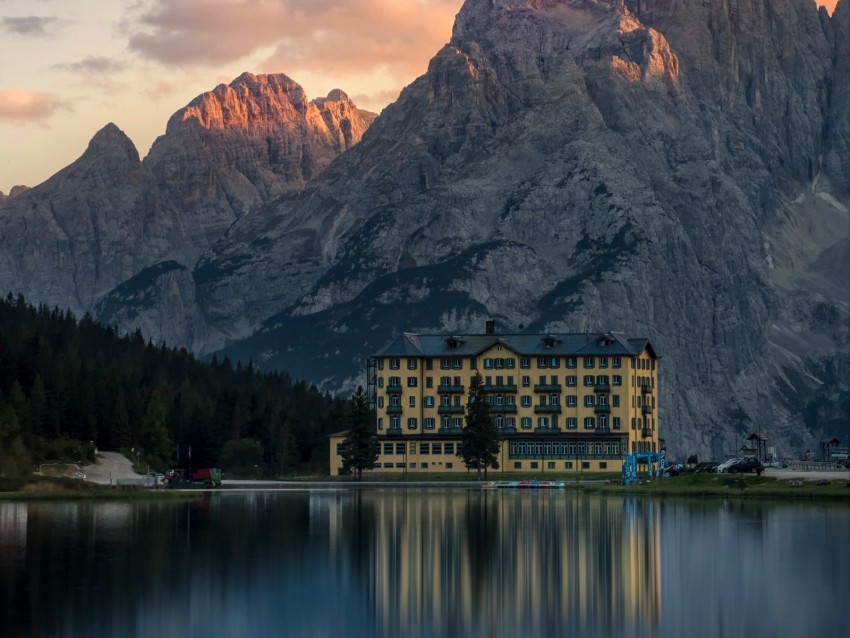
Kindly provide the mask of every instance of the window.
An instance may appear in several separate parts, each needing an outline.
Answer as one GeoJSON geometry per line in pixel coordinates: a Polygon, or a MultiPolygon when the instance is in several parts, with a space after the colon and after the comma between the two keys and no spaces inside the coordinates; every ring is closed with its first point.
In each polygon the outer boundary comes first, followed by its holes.
{"type": "Polygon", "coordinates": [[[393,376],[388,378],[388,385],[391,387],[397,387],[401,386],[401,377],[393,376]]]}
{"type": "Polygon", "coordinates": [[[574,417],[568,417],[566,420],[567,429],[576,429],[577,427],[577,419],[574,417]]]}
{"type": "Polygon", "coordinates": [[[430,358],[425,360],[425,369],[428,370],[432,370],[433,366],[433,362],[430,358]]]}
{"type": "Polygon", "coordinates": [[[576,407],[577,403],[577,399],[576,395],[567,395],[566,398],[566,405],[569,407],[576,407]]]}
{"type": "Polygon", "coordinates": [[[530,368],[530,358],[526,357],[521,357],[520,360],[520,368],[522,368],[526,369],[530,368]]]}
{"type": "Polygon", "coordinates": [[[497,395],[495,398],[495,405],[501,408],[504,404],[504,396],[502,395],[497,395]]]}
{"type": "Polygon", "coordinates": [[[617,416],[613,417],[613,429],[615,429],[619,430],[621,426],[621,418],[617,416]]]}
{"type": "Polygon", "coordinates": [[[391,416],[390,424],[390,428],[393,429],[398,430],[400,427],[400,417],[396,415],[391,416]]]}
{"type": "Polygon", "coordinates": [[[598,421],[598,426],[601,428],[607,428],[608,426],[608,416],[604,415],[600,415],[598,421]]]}
{"type": "Polygon", "coordinates": [[[381,409],[384,407],[384,398],[383,396],[379,396],[378,399],[378,408],[381,409]]]}
{"type": "Polygon", "coordinates": [[[613,407],[619,407],[620,403],[620,396],[618,395],[612,395],[611,398],[613,407]]]}
{"type": "Polygon", "coordinates": [[[515,358],[508,358],[504,361],[506,362],[506,367],[509,369],[515,369],[516,365],[516,361],[515,358]]]}
{"type": "Polygon", "coordinates": [[[608,403],[608,396],[604,394],[600,394],[598,398],[598,405],[607,405],[608,403]]]}
{"type": "Polygon", "coordinates": [[[538,462],[536,461],[531,461],[530,464],[530,469],[538,469],[538,462]]]}
{"type": "Polygon", "coordinates": [[[612,378],[612,385],[615,386],[622,386],[622,376],[620,375],[613,375],[612,378]]]}
{"type": "Polygon", "coordinates": [[[413,388],[413,387],[417,387],[417,377],[413,376],[411,376],[407,378],[407,386],[413,388]]]}
{"type": "Polygon", "coordinates": [[[514,417],[507,417],[506,422],[506,426],[509,428],[515,428],[516,426],[516,421],[514,417]]]}
{"type": "Polygon", "coordinates": [[[574,375],[568,375],[566,378],[566,385],[569,387],[573,387],[577,386],[577,377],[574,375]]]}
{"type": "Polygon", "coordinates": [[[410,396],[409,399],[409,407],[414,408],[416,407],[416,397],[414,396],[410,396]]]}
{"type": "Polygon", "coordinates": [[[378,388],[383,388],[384,386],[384,379],[383,377],[379,377],[378,380],[378,388]]]}
{"type": "Polygon", "coordinates": [[[538,369],[543,369],[547,368],[548,364],[548,359],[545,357],[538,357],[537,361],[537,365],[538,369]]]}
{"type": "Polygon", "coordinates": [[[441,428],[446,429],[450,428],[450,417],[444,415],[444,416],[441,417],[441,428]]]}
{"type": "Polygon", "coordinates": [[[502,358],[498,358],[494,360],[495,366],[498,369],[504,369],[505,365],[505,360],[502,358]]]}
{"type": "Polygon", "coordinates": [[[573,463],[570,461],[568,461],[564,463],[564,468],[569,470],[573,468],[573,463]]]}
{"type": "Polygon", "coordinates": [[[528,376],[522,376],[522,387],[530,387],[530,377],[528,376]]]}
{"type": "Polygon", "coordinates": [[[378,370],[383,370],[384,368],[384,361],[383,359],[379,359],[378,362],[378,370]]]}
{"type": "Polygon", "coordinates": [[[495,420],[495,424],[497,428],[502,429],[504,426],[504,416],[500,414],[496,416],[495,420]]]}
{"type": "Polygon", "coordinates": [[[522,417],[521,422],[521,428],[524,429],[530,429],[531,427],[531,418],[529,417],[522,417]]]}
{"type": "Polygon", "coordinates": [[[582,461],[581,465],[582,467],[582,469],[589,469],[590,467],[590,463],[587,461],[582,461]]]}
{"type": "Polygon", "coordinates": [[[608,366],[608,357],[604,356],[603,356],[599,358],[599,367],[602,368],[607,368],[608,366]]]}
{"type": "Polygon", "coordinates": [[[594,368],[594,357],[590,356],[586,356],[588,357],[584,357],[584,368],[589,369],[594,368]]]}
{"type": "Polygon", "coordinates": [[[521,406],[524,407],[530,407],[531,405],[531,396],[529,395],[525,395],[521,396],[521,406]]]}
{"type": "Polygon", "coordinates": [[[397,395],[392,395],[390,398],[390,405],[394,407],[399,407],[400,405],[400,397],[397,395]]]}
{"type": "Polygon", "coordinates": [[[621,366],[621,356],[615,356],[613,357],[612,358],[612,367],[615,368],[620,368],[621,366]]]}
{"type": "Polygon", "coordinates": [[[556,469],[556,464],[554,461],[550,461],[548,462],[547,463],[547,467],[552,470],[556,469]]]}
{"type": "Polygon", "coordinates": [[[585,387],[591,387],[593,386],[595,381],[595,377],[592,375],[585,375],[583,381],[585,387]]]}
{"type": "Polygon", "coordinates": [[[600,470],[605,469],[607,469],[607,462],[601,461],[603,462],[599,462],[599,468],[600,470]]]}
{"type": "Polygon", "coordinates": [[[520,470],[522,467],[522,463],[519,461],[514,461],[514,469],[520,470]]]}
{"type": "Polygon", "coordinates": [[[429,395],[424,397],[424,407],[429,408],[430,408],[434,407],[434,397],[429,395]]]}
{"type": "Polygon", "coordinates": [[[440,368],[443,369],[450,369],[451,367],[451,363],[450,359],[446,358],[441,358],[440,363],[440,368]]]}
{"type": "Polygon", "coordinates": [[[417,360],[410,357],[407,361],[407,368],[410,370],[416,370],[417,368],[417,360]]]}
{"type": "Polygon", "coordinates": [[[404,455],[405,451],[405,443],[397,443],[396,442],[395,447],[396,454],[400,455],[404,455]]]}
{"type": "Polygon", "coordinates": [[[447,470],[448,469],[452,469],[453,467],[453,463],[451,462],[446,462],[445,466],[447,470]]]}
{"type": "Polygon", "coordinates": [[[417,429],[417,420],[415,417],[411,417],[409,418],[408,419],[408,429],[413,430],[417,429]]]}
{"type": "Polygon", "coordinates": [[[426,377],[425,381],[426,385],[426,388],[429,389],[433,388],[433,378],[429,376],[430,377],[426,377]]]}
{"type": "Polygon", "coordinates": [[[432,417],[428,417],[423,419],[423,428],[428,430],[432,430],[435,429],[435,419],[432,417]]]}
{"type": "Polygon", "coordinates": [[[400,359],[396,358],[391,358],[389,361],[389,365],[390,369],[394,370],[398,370],[400,367],[400,359]]]}
{"type": "Polygon", "coordinates": [[[436,443],[432,443],[432,454],[442,454],[442,444],[438,442],[434,442],[436,443]]]}
{"type": "Polygon", "coordinates": [[[493,359],[491,358],[485,358],[484,361],[484,369],[492,369],[493,367],[493,359]]]}
{"type": "Polygon", "coordinates": [[[569,368],[576,368],[576,358],[574,357],[567,357],[566,362],[566,367],[569,368]]]}
{"type": "Polygon", "coordinates": [[[473,370],[477,370],[478,368],[477,360],[476,358],[472,358],[471,360],[470,358],[470,369],[473,370]]]}
{"type": "Polygon", "coordinates": [[[459,429],[462,428],[462,419],[457,417],[453,418],[452,417],[451,423],[452,421],[452,425],[455,429],[459,429]]]}
{"type": "Polygon", "coordinates": [[[393,463],[389,462],[385,462],[384,464],[383,462],[383,468],[391,468],[393,467],[393,463]]]}
{"type": "Polygon", "coordinates": [[[393,443],[384,443],[383,446],[383,454],[389,455],[393,454],[393,451],[394,447],[393,443]]]}
{"type": "Polygon", "coordinates": [[[420,443],[419,448],[419,454],[422,455],[428,455],[430,452],[430,447],[429,443],[420,443]]]}
{"type": "Polygon", "coordinates": [[[423,469],[427,469],[429,465],[428,462],[422,462],[421,464],[421,468],[423,469]]]}
{"type": "Polygon", "coordinates": [[[585,417],[584,423],[584,427],[587,429],[594,429],[595,427],[595,418],[593,417],[585,417]]]}
{"type": "Polygon", "coordinates": [[[584,395],[584,406],[587,407],[592,407],[594,404],[594,396],[592,395],[584,395]]]}
{"type": "Polygon", "coordinates": [[[549,422],[548,417],[542,416],[538,418],[538,427],[541,428],[545,429],[549,427],[549,422]]]}
{"type": "Polygon", "coordinates": [[[441,377],[440,378],[440,385],[443,386],[450,386],[451,384],[451,377],[445,376],[441,377]]]}
{"type": "Polygon", "coordinates": [[[559,368],[560,366],[560,361],[558,357],[551,357],[549,360],[549,367],[552,368],[559,368]]]}
{"type": "Polygon", "coordinates": [[[556,406],[559,405],[559,395],[557,394],[553,394],[551,395],[550,396],[550,402],[549,400],[550,405],[556,406]]]}
{"type": "Polygon", "coordinates": [[[452,365],[454,369],[461,369],[462,367],[462,361],[460,358],[456,358],[452,360],[452,365]]]}
{"type": "Polygon", "coordinates": [[[383,418],[384,417],[379,417],[378,420],[378,430],[383,430],[384,425],[383,418]]]}

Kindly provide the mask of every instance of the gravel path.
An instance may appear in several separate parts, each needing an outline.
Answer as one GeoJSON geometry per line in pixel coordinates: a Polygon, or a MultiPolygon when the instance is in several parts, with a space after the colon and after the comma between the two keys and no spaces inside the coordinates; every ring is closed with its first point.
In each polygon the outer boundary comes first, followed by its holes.
{"type": "Polygon", "coordinates": [[[131,461],[121,454],[114,452],[109,452],[99,451],[97,454],[98,460],[96,464],[83,467],[82,470],[86,475],[86,481],[107,485],[115,483],[116,479],[135,478],[139,478],[142,476],[133,471],[131,461]]]}

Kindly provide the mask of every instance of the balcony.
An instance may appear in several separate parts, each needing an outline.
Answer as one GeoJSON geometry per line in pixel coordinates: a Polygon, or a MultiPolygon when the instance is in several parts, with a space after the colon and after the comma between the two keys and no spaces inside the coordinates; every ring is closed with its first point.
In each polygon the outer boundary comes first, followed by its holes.
{"type": "Polygon", "coordinates": [[[641,392],[644,394],[651,394],[653,390],[653,388],[652,384],[642,384],[641,387],[641,392]]]}
{"type": "Polygon", "coordinates": [[[490,412],[496,414],[517,414],[517,407],[514,403],[509,405],[490,405],[489,408],[490,412]]]}
{"type": "Polygon", "coordinates": [[[594,407],[594,413],[599,414],[609,414],[611,411],[611,406],[607,404],[596,404],[594,407]]]}
{"type": "Polygon", "coordinates": [[[600,434],[610,434],[611,431],[609,426],[597,426],[596,428],[596,432],[600,434]]]}
{"type": "Polygon", "coordinates": [[[462,434],[463,428],[455,427],[440,427],[438,430],[438,435],[445,436],[458,436],[462,434]]]}
{"type": "Polygon", "coordinates": [[[403,391],[403,386],[399,384],[391,384],[386,387],[386,394],[401,394],[403,391]]]}
{"type": "Polygon", "coordinates": [[[654,431],[650,428],[643,428],[641,431],[643,439],[644,438],[651,438],[654,431]]]}
{"type": "Polygon", "coordinates": [[[465,411],[464,406],[458,405],[439,405],[437,410],[439,414],[464,414],[465,411]]]}
{"type": "Polygon", "coordinates": [[[562,386],[559,384],[534,384],[534,392],[539,393],[549,393],[560,394],[562,386]]]}
{"type": "Polygon", "coordinates": [[[563,408],[559,405],[534,405],[534,413],[539,414],[560,414],[563,408]]]}
{"type": "Polygon", "coordinates": [[[437,390],[438,394],[465,394],[465,387],[462,385],[438,385],[437,390]]]}
{"type": "Polygon", "coordinates": [[[533,432],[538,435],[555,435],[561,432],[559,428],[551,427],[536,427],[533,432]]]}
{"type": "Polygon", "coordinates": [[[486,385],[482,386],[482,391],[489,393],[517,393],[517,387],[515,384],[507,385],[503,384],[501,385],[486,385]]]}
{"type": "Polygon", "coordinates": [[[513,435],[517,433],[517,428],[514,426],[510,427],[508,426],[504,426],[497,429],[500,436],[507,435],[513,435]]]}
{"type": "Polygon", "coordinates": [[[402,414],[403,410],[402,406],[398,405],[389,405],[386,409],[386,413],[389,414],[402,414]]]}
{"type": "Polygon", "coordinates": [[[642,413],[646,415],[650,414],[654,411],[651,405],[643,405],[642,409],[642,413]]]}
{"type": "Polygon", "coordinates": [[[594,386],[594,393],[608,393],[611,389],[611,385],[606,382],[601,383],[596,383],[594,386]]]}

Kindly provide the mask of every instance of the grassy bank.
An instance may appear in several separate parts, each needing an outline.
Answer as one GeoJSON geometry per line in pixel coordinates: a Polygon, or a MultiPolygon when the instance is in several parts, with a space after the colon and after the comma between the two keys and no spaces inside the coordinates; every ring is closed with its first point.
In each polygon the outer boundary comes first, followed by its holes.
{"type": "Polygon", "coordinates": [[[90,483],[81,480],[61,477],[43,477],[34,476],[25,478],[0,478],[0,500],[54,500],[58,501],[79,500],[117,500],[161,498],[180,499],[198,498],[196,493],[176,491],[164,489],[142,489],[132,486],[109,486],[90,483]]]}
{"type": "Polygon", "coordinates": [[[761,476],[701,473],[681,475],[677,477],[652,481],[629,486],[611,484],[583,485],[582,489],[609,493],[634,494],[663,497],[728,497],[762,499],[838,500],[850,502],[850,481],[845,479],[837,480],[812,480],[780,479],[761,476]]]}

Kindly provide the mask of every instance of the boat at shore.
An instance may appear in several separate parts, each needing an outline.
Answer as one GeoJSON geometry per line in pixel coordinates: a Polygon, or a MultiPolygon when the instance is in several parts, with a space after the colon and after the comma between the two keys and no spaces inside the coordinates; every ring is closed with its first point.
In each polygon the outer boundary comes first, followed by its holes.
{"type": "Polygon", "coordinates": [[[493,482],[492,486],[496,488],[517,489],[540,489],[563,488],[567,485],[564,481],[528,480],[523,480],[521,481],[501,481],[493,482]]]}

